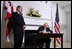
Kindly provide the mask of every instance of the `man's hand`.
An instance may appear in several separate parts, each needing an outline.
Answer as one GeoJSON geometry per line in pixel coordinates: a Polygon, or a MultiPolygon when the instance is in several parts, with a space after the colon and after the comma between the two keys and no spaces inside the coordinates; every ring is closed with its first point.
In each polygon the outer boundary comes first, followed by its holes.
{"type": "Polygon", "coordinates": [[[27,28],[25,27],[27,26],[23,25],[23,29],[27,28]]]}
{"type": "Polygon", "coordinates": [[[48,34],[48,32],[41,31],[44,35],[45,33],[48,34]]]}
{"type": "Polygon", "coordinates": [[[44,33],[44,31],[41,31],[41,33],[44,33]]]}

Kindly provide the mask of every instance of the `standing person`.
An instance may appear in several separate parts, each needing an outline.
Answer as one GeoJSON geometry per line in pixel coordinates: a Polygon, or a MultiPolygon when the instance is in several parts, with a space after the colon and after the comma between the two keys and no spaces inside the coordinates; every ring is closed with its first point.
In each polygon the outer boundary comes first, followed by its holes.
{"type": "Polygon", "coordinates": [[[16,10],[18,11],[12,13],[14,14],[12,14],[13,20],[13,26],[14,38],[14,48],[21,48],[22,43],[23,39],[23,32],[24,34],[23,30],[25,29],[25,23],[22,15],[22,11],[23,11],[21,6],[17,6],[16,10]]]}

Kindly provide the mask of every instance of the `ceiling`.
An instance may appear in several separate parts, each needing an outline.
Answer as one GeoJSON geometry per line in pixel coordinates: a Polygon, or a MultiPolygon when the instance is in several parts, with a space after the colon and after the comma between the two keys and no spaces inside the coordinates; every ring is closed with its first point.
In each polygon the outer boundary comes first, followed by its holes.
{"type": "Polygon", "coordinates": [[[67,6],[71,5],[71,1],[51,1],[54,3],[59,3],[59,6],[63,8],[67,6]]]}
{"type": "Polygon", "coordinates": [[[61,8],[66,12],[71,12],[71,1],[52,1],[53,5],[54,4],[58,3],[61,8]]]}

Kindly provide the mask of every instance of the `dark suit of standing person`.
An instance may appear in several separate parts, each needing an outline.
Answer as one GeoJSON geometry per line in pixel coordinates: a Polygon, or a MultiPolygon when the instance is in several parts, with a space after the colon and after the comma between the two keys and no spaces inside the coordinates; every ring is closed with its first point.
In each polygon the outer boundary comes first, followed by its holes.
{"type": "Polygon", "coordinates": [[[12,15],[13,19],[13,27],[14,39],[14,48],[21,48],[22,43],[23,39],[23,32],[24,34],[23,30],[25,29],[25,24],[24,20],[22,16],[22,7],[21,6],[17,6],[17,10],[16,8],[17,11],[15,13],[14,11],[12,15]]]}
{"type": "MultiPolygon", "coordinates": [[[[38,30],[39,32],[39,34],[46,34],[50,32],[51,33],[53,32],[49,29],[51,28],[48,28],[48,24],[46,23],[45,22],[44,26],[40,26],[38,30]]],[[[39,39],[38,40],[39,48],[42,48],[44,41],[46,44],[46,48],[50,48],[50,43],[51,39],[48,37],[49,38],[41,39],[43,38],[39,39]]]]}

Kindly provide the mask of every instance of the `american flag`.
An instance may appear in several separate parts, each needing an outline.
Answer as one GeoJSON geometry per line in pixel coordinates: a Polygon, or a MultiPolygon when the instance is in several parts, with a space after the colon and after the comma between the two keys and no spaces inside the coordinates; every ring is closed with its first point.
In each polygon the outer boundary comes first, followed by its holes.
{"type": "MultiPolygon", "coordinates": [[[[56,15],[55,19],[55,23],[54,27],[55,31],[56,34],[60,34],[60,30],[59,19],[58,8],[58,2],[57,4],[56,15]]],[[[56,38],[57,43],[60,44],[61,42],[60,36],[59,38],[56,38]]]]}

